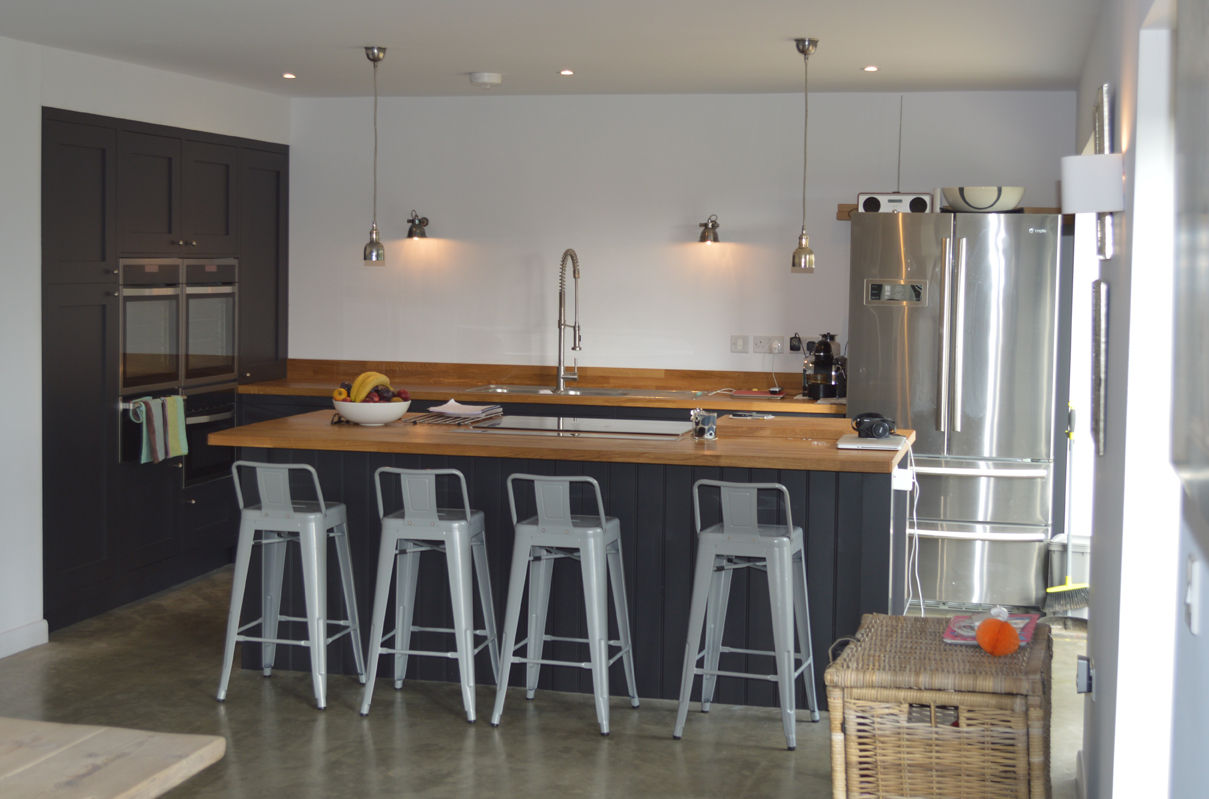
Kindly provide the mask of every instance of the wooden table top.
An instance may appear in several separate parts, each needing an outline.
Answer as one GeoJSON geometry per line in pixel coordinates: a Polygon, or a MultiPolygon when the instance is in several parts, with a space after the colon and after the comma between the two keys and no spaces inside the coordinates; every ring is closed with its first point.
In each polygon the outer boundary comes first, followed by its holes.
{"type": "MultiPolygon", "coordinates": [[[[421,414],[409,413],[401,421],[378,427],[332,424],[333,411],[322,410],[241,426],[209,434],[209,444],[260,448],[358,452],[429,454],[484,457],[703,466],[726,466],[836,472],[891,473],[907,450],[841,450],[836,447],[837,438],[852,431],[848,419],[821,417],[777,417],[770,419],[737,419],[725,414],[718,419],[718,439],[704,442],[686,435],[678,439],[653,441],[615,438],[566,437],[484,432],[448,426],[415,424],[408,422],[421,414]]],[[[912,430],[898,430],[910,443],[916,439],[912,430]]]]}
{"type": "Polygon", "coordinates": [[[140,730],[4,718],[0,718],[0,797],[52,797],[56,799],[98,799],[103,796],[133,799],[159,796],[223,757],[227,742],[222,736],[162,733],[140,730]]]}

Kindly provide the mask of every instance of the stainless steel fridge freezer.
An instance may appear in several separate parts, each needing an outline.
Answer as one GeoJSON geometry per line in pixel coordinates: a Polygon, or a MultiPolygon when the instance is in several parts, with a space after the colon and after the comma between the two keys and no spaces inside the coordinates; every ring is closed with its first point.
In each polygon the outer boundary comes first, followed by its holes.
{"type": "Polygon", "coordinates": [[[1058,352],[1060,216],[1031,214],[852,214],[848,410],[850,416],[877,411],[916,431],[915,461],[919,490],[915,516],[908,528],[919,537],[918,579],[926,601],[962,604],[1039,605],[1046,585],[1045,560],[1054,517],[1055,412],[1058,352]]]}

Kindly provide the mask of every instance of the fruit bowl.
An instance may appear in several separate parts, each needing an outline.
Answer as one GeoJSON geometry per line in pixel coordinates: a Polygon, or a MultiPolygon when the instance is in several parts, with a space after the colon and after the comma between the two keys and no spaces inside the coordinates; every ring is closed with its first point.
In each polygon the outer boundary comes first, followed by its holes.
{"type": "Polygon", "coordinates": [[[946,201],[953,210],[963,212],[1003,212],[1015,209],[1021,201],[1024,189],[1018,186],[963,186],[961,187],[946,187],[942,189],[946,201]]]}
{"type": "Polygon", "coordinates": [[[357,402],[333,400],[333,405],[337,413],[347,420],[365,426],[379,426],[396,421],[404,415],[410,405],[410,401],[388,402],[357,402]]]}

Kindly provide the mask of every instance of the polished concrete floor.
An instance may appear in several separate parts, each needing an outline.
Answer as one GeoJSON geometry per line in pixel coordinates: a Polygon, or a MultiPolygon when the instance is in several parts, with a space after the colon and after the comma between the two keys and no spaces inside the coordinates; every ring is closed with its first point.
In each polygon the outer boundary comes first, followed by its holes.
{"type": "MultiPolygon", "coordinates": [[[[776,709],[715,705],[708,715],[691,712],[682,742],[671,739],[675,702],[645,699],[638,710],[619,697],[611,705],[611,736],[599,736],[590,696],[540,691],[535,702],[525,702],[519,689],[511,692],[498,729],[486,723],[495,692],[488,684],[478,690],[479,723],[466,723],[457,685],[411,681],[398,693],[380,679],[369,718],[358,715],[361,689],[354,677],[330,677],[328,710],[315,710],[308,673],[277,671],[269,680],[250,670],[235,673],[226,703],[214,701],[231,573],[225,568],[192,583],[53,633],[50,643],[0,660],[0,715],[41,720],[123,726],[174,732],[222,734],[229,741],[226,757],[169,794],[174,797],[332,797],[343,796],[786,797],[830,797],[831,772],[827,715],[816,725],[799,713],[797,751],[786,751],[776,709]]],[[[1074,797],[1075,757],[1082,735],[1082,702],[1073,687],[1074,657],[1085,648],[1085,635],[1077,630],[1055,630],[1052,750],[1053,795],[1057,799],[1074,797]]]]}

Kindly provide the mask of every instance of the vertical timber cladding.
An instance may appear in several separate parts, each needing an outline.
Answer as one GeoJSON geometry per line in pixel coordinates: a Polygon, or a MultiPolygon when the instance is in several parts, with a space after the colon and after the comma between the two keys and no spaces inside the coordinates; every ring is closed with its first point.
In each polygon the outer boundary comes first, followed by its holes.
{"type": "MultiPolygon", "coordinates": [[[[627,596],[640,697],[677,699],[696,553],[691,490],[696,479],[784,483],[790,491],[793,522],[804,527],[807,541],[807,575],[816,684],[819,702],[826,707],[822,679],[832,641],[854,633],[864,612],[888,612],[891,527],[896,524],[896,541],[903,538],[905,494],[890,492],[890,475],[467,457],[244,449],[243,458],[312,464],[317,469],[326,498],[346,502],[362,632],[368,637],[379,537],[373,472],[380,466],[459,469],[466,477],[472,507],[485,512],[493,598],[498,622],[502,625],[514,541],[505,480],[512,473],[587,475],[599,481],[607,514],[620,518],[627,596]]],[[[743,648],[771,649],[772,640],[766,579],[764,573],[744,568],[734,575],[727,617],[726,644],[743,648]]],[[[586,630],[580,575],[572,560],[555,564],[547,630],[557,636],[583,636],[586,630]]],[[[415,623],[433,628],[452,625],[444,559],[432,553],[421,559],[415,623]]],[[[718,681],[715,702],[776,706],[776,684],[762,681],[724,679],[718,681]]],[[[591,676],[587,669],[543,668],[538,688],[592,693],[591,676]]],[[[454,659],[410,658],[407,678],[457,681],[457,665],[454,659]]],[[[301,578],[293,552],[287,560],[283,602],[296,610],[302,607],[301,578]]],[[[349,647],[342,640],[329,649],[329,673],[354,673],[349,647]]],[[[771,659],[727,653],[722,668],[763,670],[771,667],[771,659]]],[[[308,652],[289,646],[278,655],[277,667],[309,670],[308,652]]],[[[547,658],[587,660],[583,646],[548,641],[547,658]]],[[[259,613],[258,560],[253,561],[245,604],[245,619],[259,613]]],[[[453,648],[447,638],[415,633],[413,648],[453,648]]],[[[339,606],[333,553],[329,553],[329,609],[335,615],[339,606]]],[[[620,660],[610,670],[611,693],[625,693],[620,660]]],[[[485,649],[475,662],[480,683],[489,684],[490,666],[485,649]]],[[[244,667],[259,668],[259,652],[245,646],[244,667]]],[[[524,669],[514,667],[509,682],[522,685],[524,669]]],[[[798,707],[806,707],[804,689],[798,682],[798,707]]],[[[522,500],[518,512],[522,518],[529,514],[522,500]]],[[[384,628],[394,629],[389,610],[384,628]]],[[[440,499],[456,506],[456,496],[440,499]]]]}

